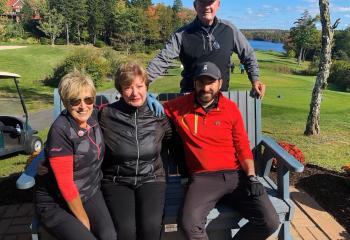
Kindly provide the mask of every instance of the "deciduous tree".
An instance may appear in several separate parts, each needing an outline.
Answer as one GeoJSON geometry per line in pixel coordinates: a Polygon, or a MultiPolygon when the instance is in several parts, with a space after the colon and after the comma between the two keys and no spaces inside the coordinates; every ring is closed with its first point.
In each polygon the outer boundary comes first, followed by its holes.
{"type": "Polygon", "coordinates": [[[41,31],[45,33],[49,38],[50,36],[51,44],[52,45],[54,45],[55,41],[55,40],[62,32],[64,28],[64,17],[62,14],[58,13],[56,9],[54,8],[55,9],[48,10],[45,14],[43,18],[42,18],[38,27],[41,31]]]}
{"type": "Polygon", "coordinates": [[[306,135],[316,135],[320,134],[320,114],[321,104],[323,92],[327,85],[327,78],[328,80],[331,64],[331,52],[333,40],[334,30],[337,27],[339,18],[332,27],[331,25],[329,9],[329,0],[319,0],[320,16],[322,27],[322,44],[319,68],[312,94],[312,97],[310,105],[310,109],[304,133],[306,135]]]}
{"type": "Polygon", "coordinates": [[[294,24],[297,26],[292,27],[290,33],[291,38],[293,42],[296,47],[296,52],[298,52],[298,64],[300,64],[302,60],[304,60],[305,55],[307,50],[316,47],[318,42],[319,42],[318,32],[315,24],[318,18],[317,17],[315,18],[311,17],[311,16],[307,10],[305,10],[301,18],[299,18],[294,24]]]}
{"type": "Polygon", "coordinates": [[[7,4],[7,0],[0,0],[0,15],[1,15],[9,10],[9,7],[8,9],[6,2],[7,4]]]}

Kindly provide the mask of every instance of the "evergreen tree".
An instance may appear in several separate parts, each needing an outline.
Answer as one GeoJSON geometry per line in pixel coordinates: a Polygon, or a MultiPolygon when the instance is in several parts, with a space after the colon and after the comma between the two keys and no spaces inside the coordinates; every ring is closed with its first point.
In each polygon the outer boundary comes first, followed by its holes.
{"type": "Polygon", "coordinates": [[[183,5],[181,0],[174,0],[174,2],[172,8],[175,13],[179,13],[183,8],[183,5]]]}
{"type": "Polygon", "coordinates": [[[158,4],[156,7],[157,9],[157,13],[159,17],[160,32],[161,40],[161,41],[165,42],[169,37],[171,34],[175,29],[173,18],[173,11],[171,7],[168,7],[162,4],[158,4]]]}
{"type": "Polygon", "coordinates": [[[87,23],[88,31],[91,43],[95,44],[96,40],[96,36],[102,31],[103,25],[104,16],[103,15],[103,0],[88,0],[88,19],[87,23]]]}
{"type": "Polygon", "coordinates": [[[131,7],[135,7],[139,8],[146,9],[150,6],[152,5],[152,1],[150,0],[130,0],[129,3],[131,7]]]}
{"type": "Polygon", "coordinates": [[[69,1],[69,6],[71,10],[70,12],[71,16],[70,15],[71,23],[71,31],[72,35],[77,43],[80,43],[81,33],[83,29],[83,27],[87,25],[87,14],[88,8],[87,1],[85,0],[75,0],[73,1],[69,1]]]}

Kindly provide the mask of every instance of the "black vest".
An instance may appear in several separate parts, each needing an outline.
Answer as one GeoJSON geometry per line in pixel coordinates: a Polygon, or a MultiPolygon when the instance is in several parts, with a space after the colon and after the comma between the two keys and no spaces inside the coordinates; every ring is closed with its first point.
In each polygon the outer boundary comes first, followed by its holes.
{"type": "Polygon", "coordinates": [[[182,74],[181,89],[186,92],[190,92],[194,90],[193,76],[194,68],[196,64],[207,61],[215,63],[219,68],[221,72],[223,80],[222,91],[227,91],[229,86],[230,74],[229,70],[230,68],[230,58],[232,54],[233,44],[233,30],[226,25],[221,23],[216,18],[211,28],[207,32],[201,25],[198,19],[196,19],[182,35],[183,39],[179,57],[184,67],[182,74]]]}

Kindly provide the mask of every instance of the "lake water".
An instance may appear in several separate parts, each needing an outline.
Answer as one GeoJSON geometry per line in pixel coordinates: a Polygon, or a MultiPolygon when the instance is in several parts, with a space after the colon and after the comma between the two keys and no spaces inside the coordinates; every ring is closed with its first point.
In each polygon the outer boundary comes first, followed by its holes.
{"type": "Polygon", "coordinates": [[[265,51],[271,50],[277,52],[285,52],[285,50],[283,48],[283,43],[277,43],[266,41],[260,41],[252,40],[248,40],[252,47],[257,50],[267,50],[265,51]]]}

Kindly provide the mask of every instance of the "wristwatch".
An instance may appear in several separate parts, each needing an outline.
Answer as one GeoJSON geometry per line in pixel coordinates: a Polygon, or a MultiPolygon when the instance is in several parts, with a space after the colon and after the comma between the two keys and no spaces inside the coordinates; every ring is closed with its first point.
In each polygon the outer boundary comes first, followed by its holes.
{"type": "Polygon", "coordinates": [[[251,182],[259,182],[259,180],[257,176],[253,175],[249,175],[248,178],[251,182]]]}

